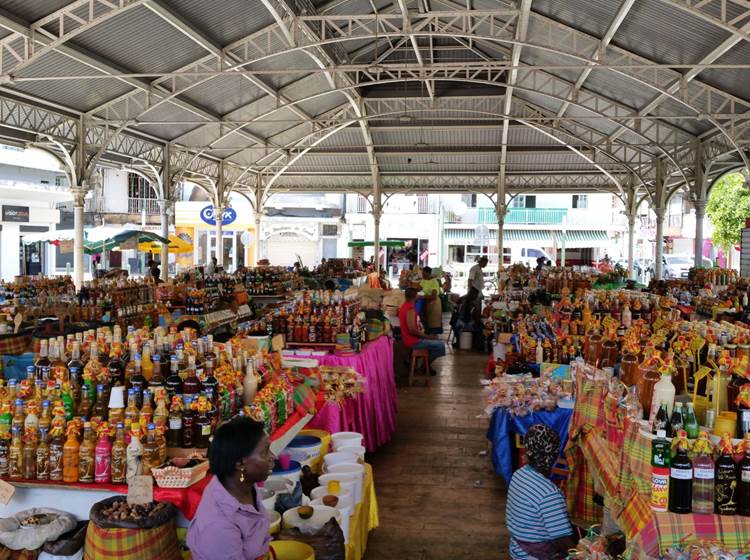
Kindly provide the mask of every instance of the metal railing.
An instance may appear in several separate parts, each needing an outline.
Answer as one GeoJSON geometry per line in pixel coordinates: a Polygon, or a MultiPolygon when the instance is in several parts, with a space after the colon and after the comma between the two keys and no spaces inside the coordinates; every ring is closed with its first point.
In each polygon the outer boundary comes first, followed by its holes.
{"type": "Polygon", "coordinates": [[[128,198],[128,213],[141,213],[145,208],[146,214],[151,215],[160,214],[159,202],[155,199],[135,198],[128,198]]]}
{"type": "MultiPolygon", "coordinates": [[[[508,210],[505,219],[505,224],[539,225],[553,226],[562,225],[567,214],[568,210],[564,208],[512,208],[508,210]]],[[[447,212],[445,216],[445,223],[450,224],[497,224],[497,219],[494,208],[476,208],[467,210],[465,214],[459,216],[451,212],[447,212]]]]}

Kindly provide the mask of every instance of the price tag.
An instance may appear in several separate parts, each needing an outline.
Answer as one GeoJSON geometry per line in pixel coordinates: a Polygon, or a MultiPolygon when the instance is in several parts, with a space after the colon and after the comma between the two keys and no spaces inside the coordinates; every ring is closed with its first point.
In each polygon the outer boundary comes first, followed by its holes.
{"type": "Polygon", "coordinates": [[[0,480],[0,502],[5,505],[9,503],[13,496],[15,492],[16,488],[11,484],[3,480],[0,480]]]}
{"type": "Polygon", "coordinates": [[[281,351],[284,347],[284,337],[280,334],[276,334],[278,335],[273,336],[271,340],[271,348],[273,352],[281,351]]]}
{"type": "Polygon", "coordinates": [[[128,482],[128,486],[127,503],[132,505],[141,504],[147,504],[153,502],[153,479],[151,476],[142,475],[132,477],[128,482]]]}

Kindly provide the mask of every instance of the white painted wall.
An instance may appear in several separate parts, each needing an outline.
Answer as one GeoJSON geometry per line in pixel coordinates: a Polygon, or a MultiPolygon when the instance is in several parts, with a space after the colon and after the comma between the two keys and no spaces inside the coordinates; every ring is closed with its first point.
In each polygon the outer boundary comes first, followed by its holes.
{"type": "Polygon", "coordinates": [[[128,172],[124,170],[105,168],[103,171],[103,197],[101,209],[104,212],[127,214],[128,210],[128,172]]]}

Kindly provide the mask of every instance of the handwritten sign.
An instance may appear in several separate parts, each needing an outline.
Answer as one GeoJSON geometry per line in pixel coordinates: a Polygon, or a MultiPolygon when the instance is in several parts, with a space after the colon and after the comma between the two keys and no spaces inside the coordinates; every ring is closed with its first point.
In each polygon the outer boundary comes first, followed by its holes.
{"type": "Polygon", "coordinates": [[[0,502],[5,505],[9,503],[13,496],[15,492],[16,488],[11,484],[5,481],[0,480],[0,502]]]}
{"type": "Polygon", "coordinates": [[[153,478],[150,476],[144,475],[140,475],[129,478],[128,485],[127,503],[132,505],[141,504],[147,504],[153,502],[153,478]]]}

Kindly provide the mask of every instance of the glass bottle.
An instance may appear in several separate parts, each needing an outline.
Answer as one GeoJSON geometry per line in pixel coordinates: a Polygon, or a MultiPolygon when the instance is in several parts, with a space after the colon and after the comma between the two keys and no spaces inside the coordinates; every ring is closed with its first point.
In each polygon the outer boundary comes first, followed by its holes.
{"type": "Polygon", "coordinates": [[[154,374],[154,366],[151,355],[150,347],[147,343],[143,348],[142,359],[141,368],[142,366],[142,373],[147,383],[151,380],[154,374]]]}
{"type": "Polygon", "coordinates": [[[142,475],[144,472],[143,461],[143,446],[140,440],[140,431],[139,424],[133,424],[131,427],[131,438],[126,450],[126,462],[127,466],[126,473],[126,479],[129,481],[132,477],[142,475]]]}
{"type": "Polygon", "coordinates": [[[33,402],[29,402],[27,405],[27,411],[26,416],[24,420],[24,429],[25,433],[31,432],[36,433],[39,428],[39,418],[37,415],[37,403],[33,402]]]}
{"type": "Polygon", "coordinates": [[[166,426],[169,418],[169,413],[164,396],[164,390],[163,387],[160,391],[160,395],[157,399],[157,405],[153,415],[153,420],[154,424],[158,427],[162,427],[166,426]]]}
{"type": "Polygon", "coordinates": [[[37,467],[36,458],[37,448],[36,441],[37,435],[35,431],[28,431],[25,433],[23,455],[23,478],[29,480],[35,480],[37,477],[37,467]]]}
{"type": "Polygon", "coordinates": [[[71,393],[69,384],[65,382],[62,387],[61,399],[63,403],[65,411],[65,417],[66,421],[71,421],[75,416],[75,402],[71,393]]]}
{"type": "Polygon", "coordinates": [[[69,379],[75,401],[79,402],[81,398],[81,388],[83,381],[83,374],[84,364],[81,360],[80,355],[80,346],[78,342],[74,342],[71,351],[71,358],[67,365],[69,379]]]}
{"type": "Polygon", "coordinates": [[[129,420],[131,424],[138,423],[139,417],[139,411],[136,400],[136,390],[132,388],[127,390],[127,406],[124,413],[125,420],[129,420]]]}
{"type": "Polygon", "coordinates": [[[95,482],[106,484],[110,483],[111,479],[111,470],[112,466],[111,462],[112,450],[112,446],[107,431],[103,428],[95,449],[95,455],[94,478],[95,482]]]}
{"type": "Polygon", "coordinates": [[[10,445],[8,458],[9,462],[8,474],[11,479],[21,479],[23,476],[23,461],[24,457],[23,448],[22,433],[20,428],[14,428],[12,431],[12,441],[10,445]]]}
{"type": "Polygon", "coordinates": [[[116,430],[115,441],[111,449],[111,482],[114,484],[122,484],[126,483],[127,465],[127,446],[125,440],[124,423],[117,423],[116,430]]]}
{"type": "Polygon", "coordinates": [[[158,462],[157,467],[165,464],[168,458],[167,453],[167,443],[165,435],[166,430],[166,426],[158,426],[157,424],[155,431],[155,437],[157,445],[158,458],[158,462]]]}
{"type": "Polygon", "coordinates": [[[701,431],[697,441],[694,445],[694,449],[695,457],[693,461],[693,481],[692,512],[698,514],[712,514],[714,510],[714,489],[715,467],[711,454],[711,445],[708,436],[706,432],[701,431]]]}
{"type": "Polygon", "coordinates": [[[43,375],[43,368],[49,367],[51,362],[48,357],[48,340],[44,339],[40,341],[40,348],[39,355],[35,362],[36,378],[42,380],[46,381],[43,375]]]}
{"type": "Polygon", "coordinates": [[[122,359],[121,350],[119,347],[115,347],[111,353],[111,357],[107,365],[110,386],[125,386],[125,364],[122,359]]]}
{"type": "Polygon", "coordinates": [[[653,422],[653,427],[652,432],[656,433],[660,430],[664,430],[668,437],[672,437],[668,430],[670,430],[669,419],[667,411],[666,403],[662,402],[656,415],[653,422]]]}
{"type": "Polygon", "coordinates": [[[68,370],[66,362],[60,357],[60,349],[58,345],[55,341],[50,341],[49,349],[50,371],[53,378],[61,383],[68,381],[68,370]]]}
{"type": "Polygon", "coordinates": [[[150,391],[147,388],[143,393],[143,400],[140,412],[139,419],[140,423],[146,425],[152,421],[154,413],[154,410],[152,404],[152,396],[150,391]]]}
{"type": "Polygon", "coordinates": [[[11,434],[12,423],[13,419],[13,415],[11,411],[10,403],[6,402],[2,402],[0,406],[0,436],[7,435],[9,438],[11,434]]]}
{"type": "Polygon", "coordinates": [[[93,407],[91,415],[92,419],[96,418],[101,421],[107,419],[108,415],[108,400],[105,395],[105,387],[102,383],[97,386],[97,394],[96,401],[93,407]]]}
{"type": "Polygon", "coordinates": [[[139,409],[142,405],[143,399],[143,392],[146,388],[148,383],[142,372],[142,365],[141,356],[137,354],[134,360],[134,372],[130,380],[130,387],[135,393],[136,405],[139,409]]]}
{"type": "Polygon", "coordinates": [[[692,463],[687,454],[687,434],[682,430],[679,436],[680,440],[677,445],[677,452],[672,458],[670,468],[669,493],[669,511],[675,513],[690,513],[692,508],[692,500],[693,468],[692,463]]]}
{"type": "Polygon", "coordinates": [[[750,516],[750,436],[746,435],[743,441],[745,454],[742,460],[739,464],[738,497],[737,514],[745,516],[750,516]]]}
{"type": "Polygon", "coordinates": [[[182,379],[179,375],[179,364],[177,356],[172,356],[170,360],[170,372],[165,383],[170,403],[175,395],[182,395],[183,390],[182,387],[182,379]]]}
{"type": "Polygon", "coordinates": [[[182,446],[186,448],[190,448],[194,447],[194,438],[195,412],[192,406],[193,402],[192,397],[186,396],[184,400],[185,405],[182,417],[182,446]]]}
{"type": "Polygon", "coordinates": [[[68,425],[67,439],[63,447],[63,482],[72,483],[78,482],[79,478],[79,455],[80,445],[77,438],[77,429],[75,425],[68,425]]]}
{"type": "Polygon", "coordinates": [[[694,405],[692,402],[688,402],[684,422],[684,426],[687,433],[689,439],[696,439],[699,435],[699,425],[695,414],[694,405]]]}
{"type": "Polygon", "coordinates": [[[17,430],[21,433],[23,432],[25,416],[24,413],[24,401],[20,399],[15,399],[15,409],[12,418],[11,430],[13,431],[17,430]]]}
{"type": "Polygon", "coordinates": [[[53,426],[50,432],[49,457],[49,477],[51,481],[62,481],[64,470],[64,447],[65,441],[64,432],[62,426],[53,426]]]}
{"type": "Polygon", "coordinates": [[[684,429],[684,422],[682,410],[682,402],[676,402],[670,419],[668,432],[668,436],[676,437],[679,432],[684,429]]]}
{"type": "Polygon", "coordinates": [[[736,506],[735,493],[737,485],[737,473],[735,464],[733,458],[733,449],[731,439],[729,434],[725,434],[719,444],[720,455],[715,464],[715,490],[714,513],[722,515],[732,515],[736,514],[736,506]]]}
{"type": "Polygon", "coordinates": [[[195,418],[193,433],[193,442],[194,446],[200,449],[205,449],[208,447],[211,433],[211,422],[208,416],[208,408],[210,404],[204,396],[200,396],[197,405],[197,414],[195,418]]]}
{"type": "Polygon", "coordinates": [[[202,383],[204,391],[211,391],[213,398],[212,405],[216,407],[218,406],[217,400],[219,380],[214,376],[213,359],[207,357],[205,366],[206,376],[202,383]]]}
{"type": "Polygon", "coordinates": [[[153,374],[151,378],[148,382],[148,386],[154,395],[156,389],[164,387],[165,383],[165,379],[162,375],[161,363],[161,359],[160,355],[156,354],[153,357],[153,374]]]}
{"type": "Polygon", "coordinates": [[[11,434],[10,430],[6,433],[0,434],[0,477],[7,477],[9,473],[9,451],[11,440],[11,434]]]}
{"type": "Polygon", "coordinates": [[[149,423],[147,427],[148,429],[145,443],[143,445],[143,475],[150,475],[152,468],[157,468],[159,465],[159,461],[158,444],[155,435],[155,426],[153,423],[149,423]]]}
{"type": "Polygon", "coordinates": [[[49,480],[50,476],[49,466],[50,452],[48,433],[48,429],[44,427],[40,427],[39,433],[40,435],[36,451],[36,476],[37,480],[49,480]]]}
{"type": "Polygon", "coordinates": [[[191,354],[188,358],[188,375],[183,384],[183,393],[186,395],[194,395],[200,393],[202,389],[202,384],[197,375],[195,361],[195,357],[191,354]]]}
{"type": "Polygon", "coordinates": [[[83,383],[80,389],[80,400],[78,408],[78,415],[86,419],[90,419],[93,409],[93,401],[92,396],[90,393],[89,385],[83,383]]]}
{"type": "Polygon", "coordinates": [[[169,447],[183,447],[182,440],[182,402],[180,397],[176,395],[172,397],[169,415],[167,437],[167,442],[169,447]]]}
{"type": "Polygon", "coordinates": [[[89,422],[84,422],[83,440],[79,447],[79,471],[78,480],[82,483],[90,483],[94,482],[95,470],[94,464],[95,456],[95,448],[96,444],[93,438],[93,431],[89,422]]]}

